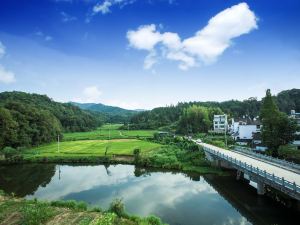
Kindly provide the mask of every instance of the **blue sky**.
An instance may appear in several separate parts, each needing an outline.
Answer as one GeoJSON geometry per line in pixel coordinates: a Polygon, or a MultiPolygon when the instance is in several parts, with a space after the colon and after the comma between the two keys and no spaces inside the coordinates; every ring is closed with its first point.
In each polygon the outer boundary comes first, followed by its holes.
{"type": "Polygon", "coordinates": [[[45,94],[58,101],[99,102],[133,109],[140,108],[148,109],[184,101],[196,101],[242,99],[253,97],[261,98],[268,87],[275,94],[282,90],[300,87],[300,2],[296,0],[248,1],[218,0],[65,0],[0,0],[0,91],[10,91],[15,90],[45,94]]]}

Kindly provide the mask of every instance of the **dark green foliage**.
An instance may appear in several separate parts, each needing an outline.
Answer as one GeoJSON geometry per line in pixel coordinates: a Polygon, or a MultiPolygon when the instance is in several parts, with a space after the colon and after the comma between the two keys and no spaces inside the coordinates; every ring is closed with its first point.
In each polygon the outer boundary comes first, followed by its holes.
{"type": "Polygon", "coordinates": [[[204,106],[202,106],[193,105],[183,110],[183,113],[179,121],[177,131],[182,134],[190,134],[202,132],[208,132],[208,130],[212,128],[212,124],[213,116],[216,114],[223,114],[220,108],[202,107],[204,106]]]}
{"type": "Polygon", "coordinates": [[[0,149],[0,153],[2,153],[5,157],[7,159],[13,158],[15,156],[19,155],[20,153],[17,149],[10,147],[7,147],[3,148],[1,151],[0,149]]]}
{"type": "Polygon", "coordinates": [[[286,160],[291,161],[296,163],[300,163],[300,152],[297,148],[297,147],[290,145],[283,145],[279,147],[278,152],[279,157],[284,158],[286,160]]]}
{"type": "Polygon", "coordinates": [[[140,155],[141,149],[137,148],[136,147],[133,151],[134,157],[135,162],[137,163],[139,161],[140,157],[140,155]]]}
{"type": "Polygon", "coordinates": [[[22,92],[4,92],[0,94],[0,149],[6,146],[14,147],[14,148],[22,146],[33,146],[38,145],[56,140],[58,135],[62,133],[62,131],[85,131],[94,129],[101,123],[96,116],[82,110],[77,107],[70,104],[56,103],[45,95],[29,94],[22,92]]]}
{"type": "Polygon", "coordinates": [[[294,140],[297,127],[297,125],[295,121],[291,119],[285,114],[279,111],[274,99],[271,94],[270,90],[267,90],[266,95],[263,101],[260,114],[260,118],[262,122],[262,140],[264,145],[267,146],[272,153],[273,157],[278,155],[278,150],[279,146],[287,144],[294,140]]]}
{"type": "Polygon", "coordinates": [[[155,216],[151,215],[146,218],[147,222],[151,225],[159,225],[163,224],[160,218],[159,218],[155,216]]]}
{"type": "Polygon", "coordinates": [[[289,114],[291,110],[296,110],[296,112],[300,112],[300,89],[293,89],[289,90],[283,91],[278,94],[276,98],[278,106],[280,110],[281,111],[289,114]]]}

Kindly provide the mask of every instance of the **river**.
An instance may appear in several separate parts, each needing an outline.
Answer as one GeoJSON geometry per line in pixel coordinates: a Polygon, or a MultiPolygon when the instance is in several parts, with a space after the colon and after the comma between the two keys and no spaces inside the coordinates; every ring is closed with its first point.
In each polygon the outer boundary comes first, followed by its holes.
{"type": "Polygon", "coordinates": [[[206,225],[245,224],[300,224],[299,212],[288,209],[284,207],[265,196],[257,196],[255,188],[236,180],[234,174],[227,176],[187,174],[183,173],[158,170],[151,170],[128,165],[66,165],[44,164],[26,164],[24,165],[4,166],[0,167],[0,188],[8,193],[13,192],[17,196],[29,199],[38,198],[36,199],[55,200],[59,199],[68,200],[72,199],[84,201],[91,205],[106,209],[114,198],[121,198],[125,204],[127,213],[143,216],[153,214],[160,217],[163,221],[172,225],[197,225],[202,224],[206,225]]]}

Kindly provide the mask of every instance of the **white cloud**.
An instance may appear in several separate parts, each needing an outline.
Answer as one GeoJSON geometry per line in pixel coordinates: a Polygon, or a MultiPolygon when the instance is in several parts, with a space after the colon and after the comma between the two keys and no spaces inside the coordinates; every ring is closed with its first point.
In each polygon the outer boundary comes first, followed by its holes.
{"type": "Polygon", "coordinates": [[[53,39],[53,37],[49,35],[47,35],[41,31],[38,31],[34,33],[35,35],[41,38],[45,41],[52,41],[53,39]]]}
{"type": "Polygon", "coordinates": [[[0,60],[5,54],[5,47],[0,40],[0,60]]]}
{"type": "Polygon", "coordinates": [[[137,31],[132,31],[132,30],[127,32],[127,37],[130,42],[130,46],[136,48],[136,49],[147,50],[152,50],[156,44],[160,42],[162,37],[160,33],[156,31],[156,26],[153,24],[149,25],[147,25],[139,27],[137,31]]]}
{"type": "Polygon", "coordinates": [[[102,94],[102,93],[98,88],[97,86],[91,86],[84,88],[84,90],[82,92],[82,97],[76,98],[72,101],[78,102],[85,103],[99,103],[100,101],[100,97],[102,94]]]}
{"type": "Polygon", "coordinates": [[[158,30],[154,24],[141,26],[136,30],[131,30],[127,32],[127,38],[131,47],[141,50],[145,50],[149,51],[149,55],[146,57],[145,64],[148,66],[143,66],[147,69],[149,69],[154,65],[155,59],[153,56],[153,52],[161,51],[164,58],[171,60],[179,61],[179,68],[185,70],[200,64],[209,64],[215,62],[232,43],[232,39],[248,33],[254,29],[257,29],[257,18],[246,3],[240,3],[222,11],[210,19],[207,25],[193,36],[189,38],[182,40],[177,33],[166,32],[162,33],[158,30]],[[157,49],[159,45],[161,48],[157,49]],[[149,58],[151,59],[149,64],[149,58]]]}
{"type": "Polygon", "coordinates": [[[4,83],[7,84],[15,82],[16,80],[15,81],[15,76],[13,72],[9,71],[7,71],[1,64],[0,66],[0,83],[4,83]]]}
{"type": "MultiPolygon", "coordinates": [[[[0,63],[0,83],[4,83],[7,84],[12,83],[16,81],[15,78],[15,76],[13,72],[6,70],[0,63]]],[[[5,52],[5,47],[0,40],[0,59],[5,55],[6,51],[5,52]]]]}
{"type": "Polygon", "coordinates": [[[77,18],[68,14],[63,11],[60,13],[62,18],[62,22],[66,23],[69,22],[77,20],[77,18]]]}
{"type": "Polygon", "coordinates": [[[121,8],[129,4],[131,4],[135,2],[135,0],[105,0],[101,2],[100,2],[93,7],[93,13],[95,14],[99,13],[103,14],[103,15],[108,13],[112,11],[109,9],[115,5],[119,5],[121,8]]]}

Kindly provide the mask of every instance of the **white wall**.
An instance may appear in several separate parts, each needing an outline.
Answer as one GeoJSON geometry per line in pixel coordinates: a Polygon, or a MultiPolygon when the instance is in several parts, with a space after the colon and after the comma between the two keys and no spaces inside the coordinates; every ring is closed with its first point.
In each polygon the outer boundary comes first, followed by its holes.
{"type": "Polygon", "coordinates": [[[239,125],[238,129],[239,131],[239,136],[237,136],[241,139],[252,139],[252,133],[255,132],[256,132],[256,125],[239,125]]]}

